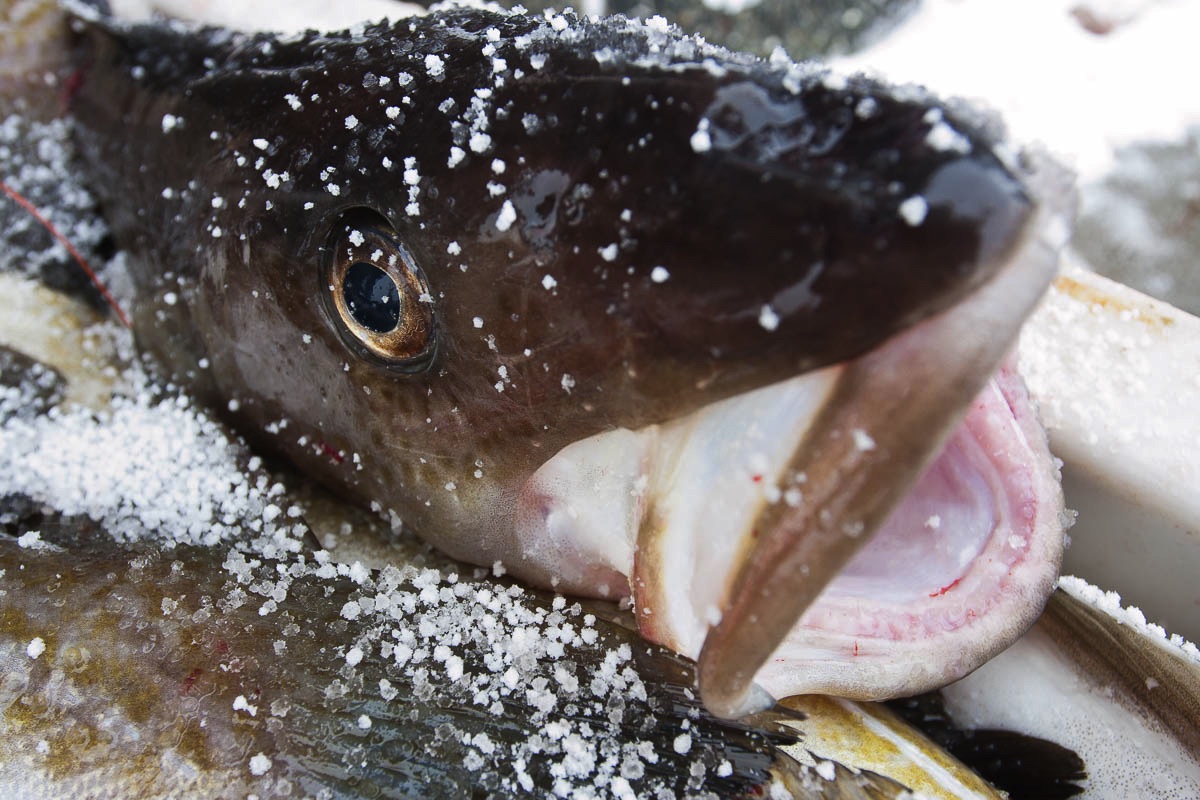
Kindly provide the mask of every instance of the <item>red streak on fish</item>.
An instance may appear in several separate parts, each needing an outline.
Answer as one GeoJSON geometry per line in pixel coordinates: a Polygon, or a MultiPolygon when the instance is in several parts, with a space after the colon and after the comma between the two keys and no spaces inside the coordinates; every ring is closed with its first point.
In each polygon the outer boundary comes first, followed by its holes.
{"type": "Polygon", "coordinates": [[[335,463],[339,465],[344,462],[344,454],[336,450],[326,443],[322,441],[323,442],[318,442],[318,446],[323,454],[329,458],[335,463]]]}
{"type": "Polygon", "coordinates": [[[945,594],[956,586],[961,582],[961,576],[945,586],[930,594],[929,597],[938,597],[945,594]]]}
{"type": "Polygon", "coordinates": [[[106,302],[113,310],[123,325],[127,328],[131,328],[130,320],[92,268],[77,250],[38,209],[18,192],[3,181],[0,181],[0,189],[30,214],[66,248],[69,253],[80,266],[106,302]]]}
{"type": "Polygon", "coordinates": [[[65,114],[69,111],[72,101],[84,82],[84,71],[81,69],[76,69],[67,76],[63,83],[63,86],[59,96],[59,103],[60,113],[65,114]]]}
{"type": "Polygon", "coordinates": [[[184,678],[182,689],[184,694],[189,693],[194,686],[196,682],[203,673],[203,670],[199,668],[195,668],[184,678]]]}

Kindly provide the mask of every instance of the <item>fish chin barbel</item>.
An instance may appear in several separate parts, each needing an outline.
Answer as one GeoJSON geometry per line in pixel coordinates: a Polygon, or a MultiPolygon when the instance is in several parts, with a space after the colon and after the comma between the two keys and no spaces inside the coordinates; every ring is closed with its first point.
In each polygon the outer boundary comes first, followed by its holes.
{"type": "Polygon", "coordinates": [[[699,659],[704,702],[721,714],[748,709],[755,677],[773,694],[818,691],[880,698],[957,678],[1016,637],[1041,609],[1055,576],[1063,539],[1050,457],[1015,377],[990,378],[1054,271],[1071,191],[1052,168],[1001,158],[986,126],[920,92],[732,54],[652,23],[444,8],[428,15],[348,32],[285,37],[78,19],[81,84],[72,101],[84,163],[130,265],[139,295],[133,318],[139,342],[178,383],[229,412],[243,430],[323,481],[391,513],[449,554],[572,593],[631,598],[643,633],[699,659]],[[882,579],[897,572],[920,580],[897,589],[882,579]]]}

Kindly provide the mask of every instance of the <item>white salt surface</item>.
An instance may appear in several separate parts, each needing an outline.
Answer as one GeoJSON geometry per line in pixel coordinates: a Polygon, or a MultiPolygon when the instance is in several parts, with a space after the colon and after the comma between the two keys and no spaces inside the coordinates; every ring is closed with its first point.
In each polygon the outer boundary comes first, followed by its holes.
{"type": "Polygon", "coordinates": [[[1170,634],[1160,626],[1148,621],[1144,613],[1137,606],[1124,605],[1120,595],[1114,591],[1105,591],[1076,576],[1062,575],[1058,582],[1059,588],[1067,592],[1077,599],[1107,614],[1122,625],[1129,627],[1144,636],[1168,648],[1200,667],[1200,647],[1176,634],[1170,634]]]}
{"type": "Polygon", "coordinates": [[[1041,142],[1085,178],[1098,177],[1112,167],[1115,147],[1135,140],[1179,138],[1186,127],[1200,124],[1200,93],[1195,90],[1195,76],[1200,74],[1200,51],[1195,44],[1200,25],[1200,3],[1181,0],[1136,3],[1118,0],[926,0],[899,31],[864,51],[839,61],[840,68],[873,71],[892,81],[921,83],[941,94],[971,98],[1000,112],[1014,137],[1022,142],[1041,142]],[[1093,17],[1113,23],[1112,32],[1100,35],[1088,31],[1072,10],[1087,9],[1093,17]]]}
{"type": "Polygon", "coordinates": [[[0,429],[0,451],[7,455],[0,463],[0,485],[5,492],[25,494],[65,513],[88,515],[119,539],[159,538],[168,544],[181,543],[214,545],[249,530],[264,538],[264,549],[277,557],[298,550],[305,527],[291,520],[269,520],[267,511],[284,492],[284,486],[271,483],[266,475],[250,473],[240,459],[245,453],[229,441],[219,426],[193,408],[185,397],[154,400],[147,385],[135,397],[115,397],[109,410],[97,413],[79,406],[68,410],[52,409],[48,414],[28,419],[13,416],[0,429]]]}

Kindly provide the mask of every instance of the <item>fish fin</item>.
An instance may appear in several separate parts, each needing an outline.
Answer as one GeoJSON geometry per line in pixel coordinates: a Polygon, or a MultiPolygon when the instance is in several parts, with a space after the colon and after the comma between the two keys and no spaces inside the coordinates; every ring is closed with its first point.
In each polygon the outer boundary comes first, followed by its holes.
{"type": "Polygon", "coordinates": [[[1087,778],[1085,762],[1075,751],[1048,740],[1008,730],[990,729],[973,730],[960,728],[947,713],[940,692],[932,692],[887,703],[889,708],[944,748],[994,786],[1017,800],[1065,800],[1085,791],[1079,783],[1087,778]]]}

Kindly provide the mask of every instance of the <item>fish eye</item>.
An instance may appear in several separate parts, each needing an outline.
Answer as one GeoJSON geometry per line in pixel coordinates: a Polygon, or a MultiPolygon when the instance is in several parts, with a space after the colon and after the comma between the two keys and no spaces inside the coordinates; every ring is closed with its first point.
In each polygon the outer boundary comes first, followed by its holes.
{"type": "Polygon", "coordinates": [[[424,370],[432,360],[435,348],[435,325],[432,300],[425,278],[410,251],[404,246],[395,230],[385,219],[371,212],[357,211],[344,215],[334,227],[327,244],[324,294],[327,307],[340,336],[350,349],[390,368],[405,372],[424,370]]]}
{"type": "Polygon", "coordinates": [[[355,262],[346,270],[341,289],[341,293],[350,314],[357,323],[368,330],[377,333],[388,333],[396,329],[400,321],[400,291],[394,279],[384,270],[366,262],[355,262]]]}

